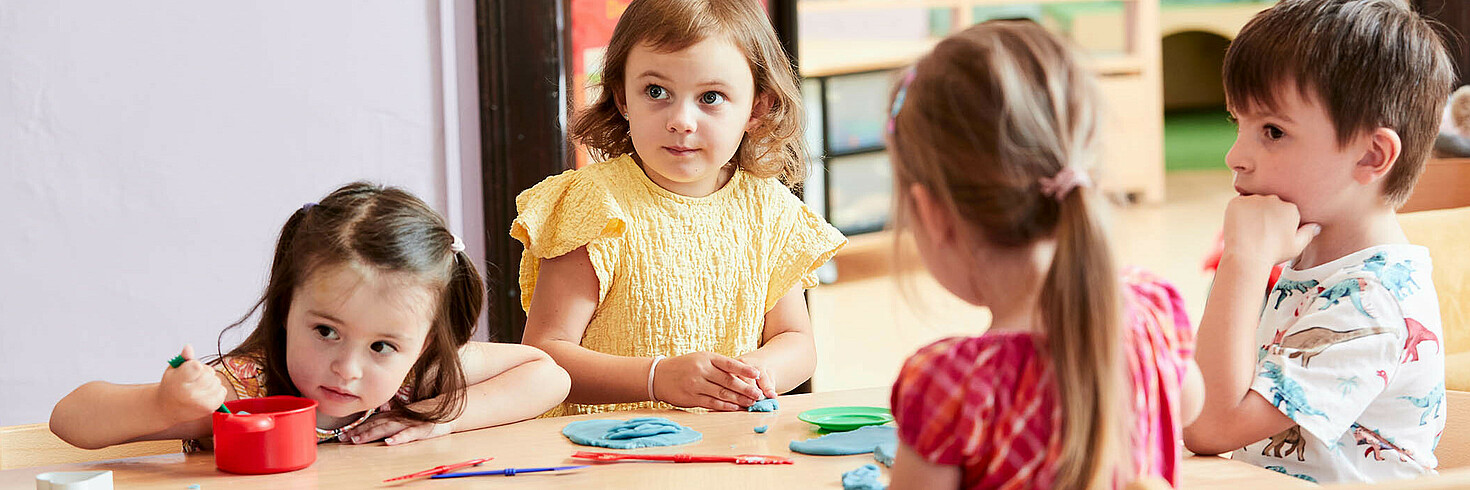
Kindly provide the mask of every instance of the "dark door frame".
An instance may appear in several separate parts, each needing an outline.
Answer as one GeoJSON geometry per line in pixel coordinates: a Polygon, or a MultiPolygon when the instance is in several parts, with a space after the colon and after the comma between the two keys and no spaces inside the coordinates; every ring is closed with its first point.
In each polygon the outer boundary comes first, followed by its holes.
{"type": "Polygon", "coordinates": [[[1467,33],[1470,33],[1470,3],[1463,0],[1414,0],[1414,5],[1420,13],[1438,22],[1445,27],[1440,31],[1445,37],[1445,43],[1456,70],[1456,86],[1466,84],[1466,69],[1470,67],[1470,40],[1467,40],[1467,33]]]}
{"type": "Polygon", "coordinates": [[[507,234],[516,215],[514,200],[517,194],[547,177],[571,167],[570,152],[564,132],[568,78],[565,61],[567,0],[540,1],[512,0],[476,0],[477,42],[479,61],[484,222],[487,235],[485,276],[489,286],[487,314],[491,340],[503,342],[520,342],[525,320],[517,280],[522,245],[507,234]]]}

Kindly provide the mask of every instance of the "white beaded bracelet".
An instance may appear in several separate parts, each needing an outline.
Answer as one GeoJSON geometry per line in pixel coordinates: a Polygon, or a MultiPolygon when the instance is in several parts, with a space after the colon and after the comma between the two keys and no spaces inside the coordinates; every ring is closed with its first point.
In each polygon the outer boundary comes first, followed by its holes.
{"type": "Polygon", "coordinates": [[[666,357],[662,355],[658,355],[654,357],[649,369],[647,380],[647,389],[650,400],[657,402],[659,402],[654,393],[654,377],[656,366],[666,357]]]}

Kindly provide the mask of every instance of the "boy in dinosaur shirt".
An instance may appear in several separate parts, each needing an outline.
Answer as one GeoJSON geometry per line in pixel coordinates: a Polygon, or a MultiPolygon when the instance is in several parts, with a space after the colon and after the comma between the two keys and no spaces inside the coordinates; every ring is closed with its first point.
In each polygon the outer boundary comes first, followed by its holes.
{"type": "Polygon", "coordinates": [[[1192,452],[1212,454],[1235,450],[1234,458],[1308,480],[1320,482],[1377,481],[1433,474],[1438,463],[1433,452],[1444,426],[1444,374],[1440,319],[1427,249],[1409,244],[1396,219],[1396,209],[1408,198],[1428,156],[1454,74],[1441,40],[1425,21],[1398,0],[1286,0],[1252,18],[1229,48],[1223,71],[1227,105],[1238,126],[1238,138],[1226,157],[1239,195],[1230,202],[1225,213],[1225,249],[1199,326],[1197,360],[1207,387],[1203,412],[1185,431],[1185,444],[1192,452]],[[1272,266],[1286,262],[1276,284],[1267,284],[1272,266]]]}

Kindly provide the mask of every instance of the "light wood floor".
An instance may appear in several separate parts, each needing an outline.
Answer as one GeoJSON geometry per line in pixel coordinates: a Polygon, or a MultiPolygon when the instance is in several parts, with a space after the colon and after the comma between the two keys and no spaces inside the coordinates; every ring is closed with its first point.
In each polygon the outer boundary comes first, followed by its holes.
{"type": "MultiPolygon", "coordinates": [[[[809,297],[819,361],[812,385],[815,392],[891,385],[904,359],[918,348],[942,337],[979,334],[990,324],[988,310],[963,303],[946,292],[924,273],[915,256],[899,260],[907,268],[902,283],[893,276],[892,237],[856,237],[846,252],[837,258],[839,281],[813,289],[809,297]]],[[[1227,201],[1234,196],[1229,170],[1171,172],[1167,177],[1167,199],[1163,204],[1125,206],[1112,209],[1111,234],[1121,263],[1140,266],[1173,282],[1185,298],[1192,321],[1199,320],[1210,279],[1201,266],[1217,239],[1227,201]]]]}

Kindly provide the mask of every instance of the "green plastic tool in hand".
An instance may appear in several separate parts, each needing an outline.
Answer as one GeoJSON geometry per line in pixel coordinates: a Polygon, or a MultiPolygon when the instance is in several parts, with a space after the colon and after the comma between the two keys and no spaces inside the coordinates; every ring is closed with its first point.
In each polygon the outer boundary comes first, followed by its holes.
{"type": "MultiPolygon", "coordinates": [[[[168,364],[173,368],[177,368],[187,361],[185,360],[182,355],[178,355],[168,361],[168,364]]],[[[215,411],[228,414],[232,413],[224,404],[220,404],[222,405],[215,411]]]]}

